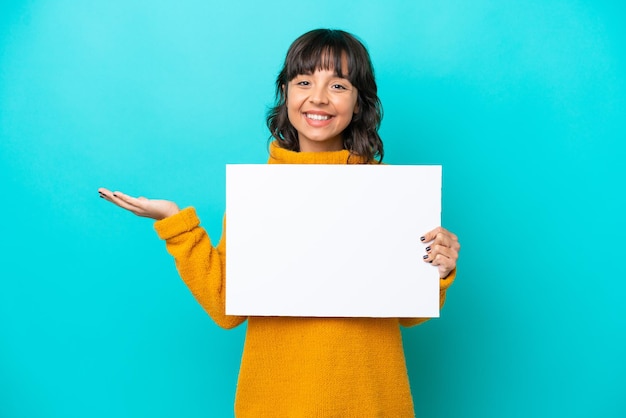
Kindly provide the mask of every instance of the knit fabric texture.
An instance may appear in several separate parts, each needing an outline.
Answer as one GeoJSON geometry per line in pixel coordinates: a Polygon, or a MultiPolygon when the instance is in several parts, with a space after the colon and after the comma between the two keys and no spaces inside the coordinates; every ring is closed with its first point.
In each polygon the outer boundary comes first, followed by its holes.
{"type": "MultiPolygon", "coordinates": [[[[235,416],[240,417],[294,417],[414,417],[414,410],[405,361],[400,326],[412,326],[424,322],[427,318],[336,318],[290,317],[247,317],[225,315],[225,276],[226,238],[224,234],[215,248],[202,227],[194,209],[189,207],[170,217],[155,223],[155,228],[160,238],[165,239],[168,252],[174,257],[179,274],[200,304],[219,326],[230,329],[248,320],[247,329],[235,400],[235,416]]],[[[313,153],[289,151],[272,142],[268,164],[358,164],[364,161],[346,151],[313,153]]],[[[451,275],[440,281],[440,306],[445,302],[446,290],[454,280],[456,270],[451,275]]],[[[383,287],[386,279],[381,276],[380,282],[383,287]]]]}

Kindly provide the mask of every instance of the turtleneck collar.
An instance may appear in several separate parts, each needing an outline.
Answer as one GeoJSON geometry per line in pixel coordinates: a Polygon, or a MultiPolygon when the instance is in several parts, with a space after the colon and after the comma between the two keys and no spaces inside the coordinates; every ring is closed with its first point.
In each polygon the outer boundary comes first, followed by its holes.
{"type": "Polygon", "coordinates": [[[277,143],[277,141],[273,141],[270,145],[268,164],[365,164],[365,158],[352,154],[347,150],[320,152],[301,152],[291,151],[280,147],[277,143]]]}

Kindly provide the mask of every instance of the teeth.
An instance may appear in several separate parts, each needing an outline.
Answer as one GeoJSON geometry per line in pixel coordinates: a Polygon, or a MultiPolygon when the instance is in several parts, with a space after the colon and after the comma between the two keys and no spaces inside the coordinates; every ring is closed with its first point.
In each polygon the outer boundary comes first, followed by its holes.
{"type": "Polygon", "coordinates": [[[330,116],[321,115],[315,114],[306,114],[306,117],[310,119],[317,120],[326,120],[330,119],[330,116]]]}

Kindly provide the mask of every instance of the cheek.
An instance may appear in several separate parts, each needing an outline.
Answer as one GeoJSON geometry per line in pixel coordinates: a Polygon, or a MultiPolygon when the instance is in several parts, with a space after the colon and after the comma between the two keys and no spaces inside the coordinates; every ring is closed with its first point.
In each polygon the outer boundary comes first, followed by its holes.
{"type": "Polygon", "coordinates": [[[291,125],[295,127],[297,125],[300,112],[296,109],[287,105],[286,107],[287,109],[287,114],[288,120],[291,125]]]}
{"type": "Polygon", "coordinates": [[[297,107],[296,102],[292,97],[287,97],[286,99],[285,106],[287,110],[288,114],[292,115],[291,114],[297,111],[297,107]]]}
{"type": "Polygon", "coordinates": [[[359,112],[359,105],[358,94],[356,94],[353,98],[353,113],[355,113],[355,114],[359,112]]]}
{"type": "Polygon", "coordinates": [[[345,113],[353,114],[358,113],[358,101],[356,97],[351,97],[350,99],[345,101],[342,105],[342,108],[345,113]]]}
{"type": "Polygon", "coordinates": [[[350,120],[352,120],[358,112],[357,107],[353,105],[349,105],[351,106],[346,106],[345,111],[346,116],[350,118],[350,120]]]}
{"type": "Polygon", "coordinates": [[[285,107],[290,118],[293,111],[293,107],[294,101],[291,95],[287,94],[285,97],[285,107]]]}
{"type": "Polygon", "coordinates": [[[295,112],[300,106],[300,101],[301,101],[297,94],[292,93],[288,92],[285,98],[285,104],[289,112],[295,112]]]}

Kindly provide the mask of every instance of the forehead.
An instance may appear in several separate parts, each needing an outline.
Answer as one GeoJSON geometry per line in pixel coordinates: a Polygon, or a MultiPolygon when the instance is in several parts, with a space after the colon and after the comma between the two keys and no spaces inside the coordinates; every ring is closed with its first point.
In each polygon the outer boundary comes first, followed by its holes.
{"type": "Polygon", "coordinates": [[[288,63],[287,73],[289,80],[300,74],[310,74],[318,70],[327,70],[332,71],[338,76],[344,78],[349,78],[350,68],[348,54],[344,51],[337,48],[334,49],[327,46],[322,49],[313,48],[307,51],[305,48],[299,56],[295,56],[288,63]]]}

